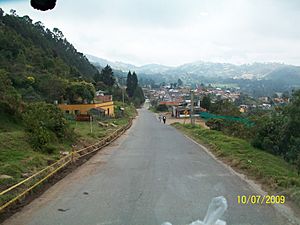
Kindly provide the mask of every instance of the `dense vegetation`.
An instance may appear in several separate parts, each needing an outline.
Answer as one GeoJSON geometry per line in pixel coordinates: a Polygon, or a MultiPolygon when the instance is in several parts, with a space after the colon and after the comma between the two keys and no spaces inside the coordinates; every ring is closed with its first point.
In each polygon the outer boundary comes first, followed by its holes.
{"type": "MultiPolygon", "coordinates": [[[[74,82],[78,82],[77,86],[81,85],[80,81],[93,82],[93,77],[100,72],[92,65],[82,53],[77,52],[73,45],[68,42],[61,31],[57,27],[51,31],[43,26],[42,22],[37,22],[33,24],[31,19],[27,16],[19,17],[13,9],[10,15],[4,15],[4,11],[0,10],[0,67],[11,82],[13,87],[19,92],[23,100],[28,101],[37,101],[44,100],[48,102],[59,101],[72,101],[66,91],[74,86],[74,82]]],[[[85,85],[83,85],[82,89],[85,89],[85,85]]]]}
{"type": "Polygon", "coordinates": [[[290,104],[283,108],[279,108],[274,112],[270,114],[265,115],[259,120],[258,127],[255,137],[253,140],[253,145],[263,149],[274,154],[283,156],[287,160],[294,163],[296,162],[300,163],[300,110],[300,90],[294,93],[292,98],[290,104]]]}
{"type": "Polygon", "coordinates": [[[134,72],[131,74],[130,70],[127,76],[127,87],[126,91],[128,95],[128,96],[136,106],[140,106],[145,100],[145,99],[142,88],[140,87],[138,83],[138,79],[136,73],[134,72]]]}
{"type": "MultiPolygon", "coordinates": [[[[9,185],[25,177],[29,174],[54,161],[60,156],[60,151],[71,151],[71,144],[89,144],[106,135],[120,125],[126,124],[134,109],[133,102],[136,97],[128,98],[125,92],[125,98],[129,104],[121,104],[124,109],[118,118],[101,118],[109,123],[114,123],[114,127],[99,127],[97,120],[93,121],[93,134],[90,129],[90,123],[79,123],[66,117],[53,103],[92,103],[96,95],[96,91],[100,90],[113,95],[114,100],[122,100],[122,91],[112,70],[109,66],[99,69],[92,65],[83,54],[78,52],[66,39],[61,31],[55,28],[51,31],[43,26],[41,22],[33,23],[28,16],[19,17],[13,9],[9,14],[5,14],[0,8],[0,174],[8,178],[0,178],[0,184],[9,185]]],[[[117,112],[121,107],[118,102],[117,112]]]]}
{"type": "Polygon", "coordinates": [[[38,103],[33,103],[27,106],[26,110],[23,114],[25,129],[29,134],[28,136],[29,142],[36,150],[44,151],[47,153],[53,153],[55,150],[51,144],[63,139],[74,140],[72,137],[73,134],[71,130],[70,131],[66,120],[64,117],[63,113],[59,108],[52,104],[49,104],[42,102],[38,103]]]}
{"type": "MultiPolygon", "coordinates": [[[[300,116],[300,90],[294,92],[289,104],[283,107],[278,107],[274,110],[264,111],[258,111],[243,115],[246,118],[254,122],[252,124],[248,124],[225,120],[226,119],[215,119],[207,121],[207,125],[212,129],[217,130],[229,135],[245,139],[251,143],[255,147],[276,155],[280,156],[290,163],[297,166],[300,173],[300,116]]],[[[241,116],[236,107],[230,102],[222,101],[214,104],[210,107],[211,111],[217,114],[236,116],[241,116]]]]}
{"type": "MultiPolygon", "coordinates": [[[[6,14],[0,9],[0,86],[0,100],[1,110],[8,115],[12,115],[23,119],[25,118],[20,116],[24,111],[33,114],[37,113],[32,110],[36,105],[31,106],[29,103],[42,102],[52,103],[56,102],[61,103],[89,103],[93,102],[97,91],[100,90],[108,94],[112,94],[116,100],[122,100],[122,89],[119,87],[113,72],[109,66],[99,69],[92,65],[84,55],[76,50],[72,44],[68,42],[61,31],[57,27],[51,31],[40,22],[33,23],[31,19],[27,16],[21,17],[17,15],[15,10],[11,10],[10,14],[6,14]]],[[[132,89],[133,93],[128,98],[126,94],[125,99],[134,102],[137,107],[144,102],[143,92],[138,85],[138,81],[135,72],[134,74],[136,79],[133,87],[128,87],[128,91],[132,89]]],[[[52,111],[52,106],[48,104],[40,108],[40,113],[52,111]]],[[[50,136],[41,130],[40,136],[50,136]]],[[[28,125],[31,123],[22,123],[28,125]]]]}

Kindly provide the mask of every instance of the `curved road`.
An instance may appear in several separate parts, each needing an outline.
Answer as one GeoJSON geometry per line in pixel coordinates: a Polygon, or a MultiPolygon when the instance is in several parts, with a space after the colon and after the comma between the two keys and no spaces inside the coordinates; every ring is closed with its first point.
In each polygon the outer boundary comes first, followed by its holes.
{"type": "Polygon", "coordinates": [[[204,217],[209,203],[213,197],[221,195],[225,196],[228,202],[229,208],[222,218],[229,225],[288,225],[287,221],[271,206],[237,205],[237,195],[257,194],[248,184],[224,166],[215,160],[199,146],[172,127],[159,123],[154,114],[142,109],[132,128],[115,142],[98,153],[86,163],[55,185],[13,217],[6,221],[4,225],[159,225],[165,221],[169,221],[175,225],[182,225],[204,217]]]}

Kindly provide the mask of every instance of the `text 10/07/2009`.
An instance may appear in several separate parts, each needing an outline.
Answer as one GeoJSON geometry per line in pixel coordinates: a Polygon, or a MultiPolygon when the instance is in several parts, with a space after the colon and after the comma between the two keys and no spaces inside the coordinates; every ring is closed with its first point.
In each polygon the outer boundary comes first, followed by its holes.
{"type": "Polygon", "coordinates": [[[239,195],[237,197],[237,203],[240,204],[245,205],[250,204],[254,205],[255,204],[267,204],[271,205],[278,204],[284,204],[286,200],[284,195],[239,195]]]}

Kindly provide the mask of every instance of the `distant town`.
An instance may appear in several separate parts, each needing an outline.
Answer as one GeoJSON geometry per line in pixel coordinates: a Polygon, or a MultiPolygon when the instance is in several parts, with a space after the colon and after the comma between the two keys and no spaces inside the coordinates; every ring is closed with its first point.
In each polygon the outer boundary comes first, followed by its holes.
{"type": "Polygon", "coordinates": [[[214,103],[221,100],[227,100],[237,106],[242,114],[243,113],[250,112],[254,110],[270,110],[279,106],[284,106],[290,102],[290,96],[288,92],[283,93],[279,92],[276,93],[272,96],[264,96],[256,98],[247,95],[240,91],[239,87],[228,87],[221,85],[220,86],[211,84],[207,85],[202,84],[200,85],[196,85],[196,88],[192,88],[188,85],[179,85],[171,83],[162,85],[158,88],[153,88],[149,85],[143,88],[145,94],[153,106],[166,105],[170,111],[172,111],[174,117],[183,117],[190,114],[191,98],[191,92],[194,96],[194,113],[197,114],[208,110],[202,105],[203,98],[209,96],[211,103],[214,103]]]}

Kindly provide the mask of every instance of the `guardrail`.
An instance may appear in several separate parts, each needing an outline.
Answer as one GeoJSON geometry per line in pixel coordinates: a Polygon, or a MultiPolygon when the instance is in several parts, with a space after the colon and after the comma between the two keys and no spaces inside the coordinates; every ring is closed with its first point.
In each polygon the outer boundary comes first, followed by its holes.
{"type": "Polygon", "coordinates": [[[60,170],[70,164],[75,162],[79,159],[97,151],[98,151],[109,144],[117,138],[122,134],[129,128],[131,127],[132,123],[132,119],[130,119],[128,124],[118,129],[109,135],[98,142],[94,144],[76,151],[71,151],[68,155],[63,157],[54,163],[48,166],[29,177],[7,189],[0,192],[0,213],[9,207],[25,198],[27,194],[34,190],[36,187],[55,174],[60,170]]]}

